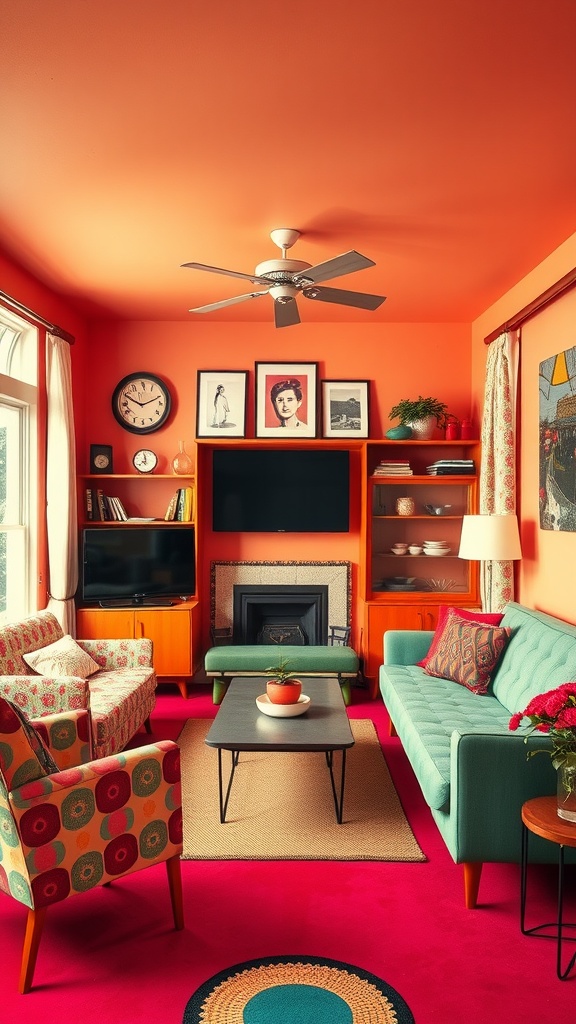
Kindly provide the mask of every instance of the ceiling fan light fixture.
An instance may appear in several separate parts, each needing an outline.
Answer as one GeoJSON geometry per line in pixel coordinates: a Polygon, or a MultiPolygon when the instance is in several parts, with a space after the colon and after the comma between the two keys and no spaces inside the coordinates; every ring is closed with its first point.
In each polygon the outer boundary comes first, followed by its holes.
{"type": "Polygon", "coordinates": [[[286,283],[272,285],[269,289],[269,293],[274,299],[282,304],[285,304],[291,301],[296,297],[298,290],[293,284],[286,283]]]}

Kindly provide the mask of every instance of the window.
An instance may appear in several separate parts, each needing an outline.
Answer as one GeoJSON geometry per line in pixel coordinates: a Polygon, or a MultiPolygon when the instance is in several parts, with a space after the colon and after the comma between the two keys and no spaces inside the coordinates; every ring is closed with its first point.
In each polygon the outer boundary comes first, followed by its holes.
{"type": "Polygon", "coordinates": [[[38,330],[0,306],[0,625],[29,613],[35,609],[35,588],[37,553],[37,357],[38,330]]]}

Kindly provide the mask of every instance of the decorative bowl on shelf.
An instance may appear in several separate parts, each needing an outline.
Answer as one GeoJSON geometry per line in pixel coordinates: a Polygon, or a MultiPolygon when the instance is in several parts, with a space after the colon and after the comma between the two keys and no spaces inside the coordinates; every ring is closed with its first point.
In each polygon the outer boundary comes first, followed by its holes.
{"type": "Polygon", "coordinates": [[[448,547],[438,547],[428,548],[424,547],[424,554],[430,556],[444,556],[449,554],[452,548],[448,547]]]}
{"type": "Polygon", "coordinates": [[[448,514],[449,510],[453,507],[451,504],[439,505],[425,504],[424,507],[427,512],[431,515],[436,515],[438,516],[448,514]]]}

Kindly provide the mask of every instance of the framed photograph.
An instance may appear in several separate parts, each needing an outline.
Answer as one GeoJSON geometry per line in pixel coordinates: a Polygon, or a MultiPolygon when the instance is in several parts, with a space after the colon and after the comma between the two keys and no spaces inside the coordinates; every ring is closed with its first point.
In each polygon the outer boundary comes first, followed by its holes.
{"type": "Polygon", "coordinates": [[[199,370],[197,374],[197,419],[196,438],[221,437],[246,437],[247,389],[248,371],[199,370]]]}
{"type": "Polygon", "coordinates": [[[256,437],[315,438],[317,431],[317,363],[290,363],[274,362],[270,363],[256,362],[255,367],[256,391],[256,437]]]}
{"type": "Polygon", "coordinates": [[[369,380],[323,380],[321,384],[322,398],[322,414],[323,434],[325,438],[353,437],[366,439],[369,435],[369,380]]]}

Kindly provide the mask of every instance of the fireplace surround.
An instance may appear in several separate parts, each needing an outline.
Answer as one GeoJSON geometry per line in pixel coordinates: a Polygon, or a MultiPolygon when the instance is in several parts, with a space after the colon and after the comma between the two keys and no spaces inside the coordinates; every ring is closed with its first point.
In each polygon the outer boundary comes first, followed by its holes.
{"type": "Polygon", "coordinates": [[[296,619],[306,638],[285,640],[286,643],[327,644],[329,626],[351,626],[351,563],[346,561],[222,561],[211,564],[211,626],[213,634],[229,637],[235,643],[280,642],[268,634],[268,639],[258,640],[255,635],[263,627],[291,625],[296,619]],[[247,632],[242,633],[237,621],[243,616],[250,620],[247,632]],[[260,609],[268,602],[268,611],[262,616],[260,609]],[[234,602],[235,593],[237,598],[236,625],[234,602]],[[237,606],[244,603],[243,612],[237,606]],[[251,639],[241,639],[242,635],[251,639]],[[314,611],[309,610],[312,603],[314,611]]]}

